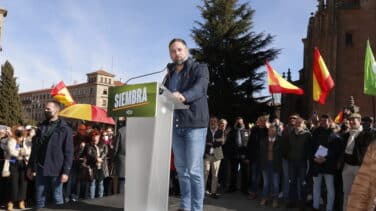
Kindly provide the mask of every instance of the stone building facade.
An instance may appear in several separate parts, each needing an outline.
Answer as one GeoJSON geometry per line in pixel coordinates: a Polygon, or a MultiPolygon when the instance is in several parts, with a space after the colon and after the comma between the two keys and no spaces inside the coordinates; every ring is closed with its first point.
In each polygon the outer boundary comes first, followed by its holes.
{"type": "Polygon", "coordinates": [[[1,45],[2,31],[4,19],[7,15],[7,10],[0,8],[0,51],[2,50],[1,45]]]}
{"type": "Polygon", "coordinates": [[[360,108],[360,112],[364,115],[375,116],[374,111],[374,106],[372,102],[374,97],[363,94],[364,66],[365,49],[367,39],[370,39],[372,49],[376,54],[376,1],[372,0],[318,0],[318,5],[317,10],[309,19],[307,37],[302,40],[304,45],[304,53],[303,68],[300,72],[300,79],[294,83],[304,89],[305,93],[303,96],[284,95],[282,99],[282,114],[281,118],[286,118],[288,114],[295,111],[301,114],[305,118],[309,118],[314,112],[323,113],[328,113],[334,116],[342,110],[350,96],[354,96],[356,103],[360,108]],[[319,48],[321,54],[326,64],[335,83],[334,89],[330,93],[324,106],[313,102],[312,93],[312,73],[313,51],[315,46],[319,48]]]}
{"type": "MultiPolygon", "coordinates": [[[[76,84],[67,86],[68,89],[76,103],[92,104],[102,108],[107,109],[108,97],[108,93],[109,87],[114,86],[119,86],[124,84],[119,81],[115,81],[115,75],[114,75],[103,70],[100,70],[87,74],[87,82],[85,83],[76,84]]],[[[25,117],[27,119],[38,122],[44,119],[44,111],[43,109],[46,101],[53,99],[50,94],[51,88],[49,89],[35,90],[27,92],[20,93],[21,100],[25,117]]]]}

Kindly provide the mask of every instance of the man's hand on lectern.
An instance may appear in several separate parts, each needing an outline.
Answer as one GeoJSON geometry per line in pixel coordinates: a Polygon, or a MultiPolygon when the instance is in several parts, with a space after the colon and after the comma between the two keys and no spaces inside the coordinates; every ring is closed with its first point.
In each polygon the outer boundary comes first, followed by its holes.
{"type": "Polygon", "coordinates": [[[185,102],[186,99],[185,98],[180,92],[174,92],[171,94],[181,102],[185,102]]]}

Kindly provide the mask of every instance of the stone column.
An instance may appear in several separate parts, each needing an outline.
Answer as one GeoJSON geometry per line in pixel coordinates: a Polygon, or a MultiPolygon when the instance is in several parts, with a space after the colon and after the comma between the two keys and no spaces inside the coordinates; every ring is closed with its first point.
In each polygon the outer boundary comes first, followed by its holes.
{"type": "Polygon", "coordinates": [[[1,43],[1,36],[2,38],[1,33],[2,35],[3,21],[4,19],[7,15],[7,10],[0,8],[0,51],[2,50],[1,43]]]}

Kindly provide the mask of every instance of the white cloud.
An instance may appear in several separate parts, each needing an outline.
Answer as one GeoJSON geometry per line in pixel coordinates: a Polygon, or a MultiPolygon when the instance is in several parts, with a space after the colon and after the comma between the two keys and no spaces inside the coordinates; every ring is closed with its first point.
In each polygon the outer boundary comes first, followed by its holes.
{"type": "Polygon", "coordinates": [[[48,88],[54,83],[63,78],[63,76],[56,66],[45,59],[45,57],[34,52],[31,57],[29,52],[23,51],[22,48],[16,46],[15,44],[14,49],[20,49],[22,50],[13,50],[6,54],[4,54],[4,58],[1,59],[3,64],[7,59],[11,63],[14,68],[17,79],[17,83],[19,84],[19,88],[21,92],[26,91],[38,89],[48,88]]]}

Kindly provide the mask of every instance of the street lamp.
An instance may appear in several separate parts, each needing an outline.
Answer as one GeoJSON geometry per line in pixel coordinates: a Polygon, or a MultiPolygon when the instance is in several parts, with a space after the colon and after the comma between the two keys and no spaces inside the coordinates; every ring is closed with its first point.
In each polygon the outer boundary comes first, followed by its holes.
{"type": "Polygon", "coordinates": [[[3,21],[4,19],[7,15],[7,10],[0,8],[0,51],[2,51],[1,40],[1,34],[3,26],[3,21]]]}

